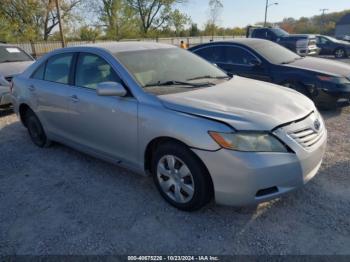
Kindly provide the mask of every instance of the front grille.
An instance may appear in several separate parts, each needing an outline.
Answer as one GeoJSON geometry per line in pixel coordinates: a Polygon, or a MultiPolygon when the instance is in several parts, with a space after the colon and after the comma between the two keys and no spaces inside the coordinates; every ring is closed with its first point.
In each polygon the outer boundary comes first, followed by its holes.
{"type": "Polygon", "coordinates": [[[5,77],[6,81],[11,82],[13,78],[13,76],[9,76],[5,77]]]}
{"type": "Polygon", "coordinates": [[[290,134],[291,137],[304,147],[307,148],[309,148],[313,146],[319,142],[322,138],[324,134],[325,130],[323,125],[319,131],[315,131],[314,129],[309,128],[298,131],[291,133],[290,134]]]}

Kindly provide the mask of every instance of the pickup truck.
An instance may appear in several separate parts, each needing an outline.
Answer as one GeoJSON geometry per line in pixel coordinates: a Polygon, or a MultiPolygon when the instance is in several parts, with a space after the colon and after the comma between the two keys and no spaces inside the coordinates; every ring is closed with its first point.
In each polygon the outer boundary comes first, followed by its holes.
{"type": "Polygon", "coordinates": [[[316,40],[316,36],[310,35],[294,34],[290,34],[287,32],[280,28],[260,27],[255,27],[249,26],[247,30],[247,38],[258,38],[272,41],[281,45],[296,53],[301,56],[314,55],[319,55],[320,50],[317,46],[316,40]]]}

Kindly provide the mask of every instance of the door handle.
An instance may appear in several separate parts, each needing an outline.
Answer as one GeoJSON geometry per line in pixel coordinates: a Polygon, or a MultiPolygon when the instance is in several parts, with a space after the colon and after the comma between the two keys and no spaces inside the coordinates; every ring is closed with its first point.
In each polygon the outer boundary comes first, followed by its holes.
{"type": "Polygon", "coordinates": [[[79,102],[79,99],[77,95],[72,95],[71,98],[71,100],[75,103],[79,102]]]}
{"type": "Polygon", "coordinates": [[[35,88],[36,89],[34,85],[30,85],[29,88],[29,90],[33,92],[34,90],[35,92],[35,88]]]}

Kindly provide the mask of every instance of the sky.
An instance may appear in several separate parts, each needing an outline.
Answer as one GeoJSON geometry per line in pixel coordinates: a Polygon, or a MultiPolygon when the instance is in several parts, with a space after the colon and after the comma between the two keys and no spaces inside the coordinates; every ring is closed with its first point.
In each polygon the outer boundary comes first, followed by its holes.
{"type": "MultiPolygon", "coordinates": [[[[300,18],[301,17],[309,17],[321,14],[320,9],[327,8],[331,12],[341,11],[345,9],[350,9],[350,0],[273,0],[269,0],[271,4],[278,1],[278,5],[270,7],[268,11],[268,22],[278,22],[282,20],[286,17],[300,18]]],[[[265,9],[266,0],[221,0],[224,6],[221,17],[220,26],[227,27],[243,27],[250,24],[253,24],[264,21],[265,9]]],[[[192,19],[196,23],[202,28],[207,19],[208,13],[208,4],[209,0],[188,0],[189,3],[180,5],[179,9],[188,14],[192,19]]]]}

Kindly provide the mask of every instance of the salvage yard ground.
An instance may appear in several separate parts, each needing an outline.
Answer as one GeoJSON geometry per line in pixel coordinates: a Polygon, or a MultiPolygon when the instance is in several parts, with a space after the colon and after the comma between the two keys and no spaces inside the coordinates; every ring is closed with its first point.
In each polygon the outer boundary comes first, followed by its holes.
{"type": "Polygon", "coordinates": [[[172,208],[161,198],[151,180],[115,166],[80,153],[61,145],[56,145],[47,149],[39,149],[32,144],[25,129],[11,112],[0,112],[0,254],[30,254],[34,255],[55,254],[87,254],[91,255],[104,254],[220,254],[350,254],[350,107],[345,107],[333,112],[322,112],[329,130],[329,144],[323,165],[317,177],[305,187],[282,198],[255,207],[237,208],[217,206],[213,203],[202,210],[194,213],[185,213],[172,208]]]}

